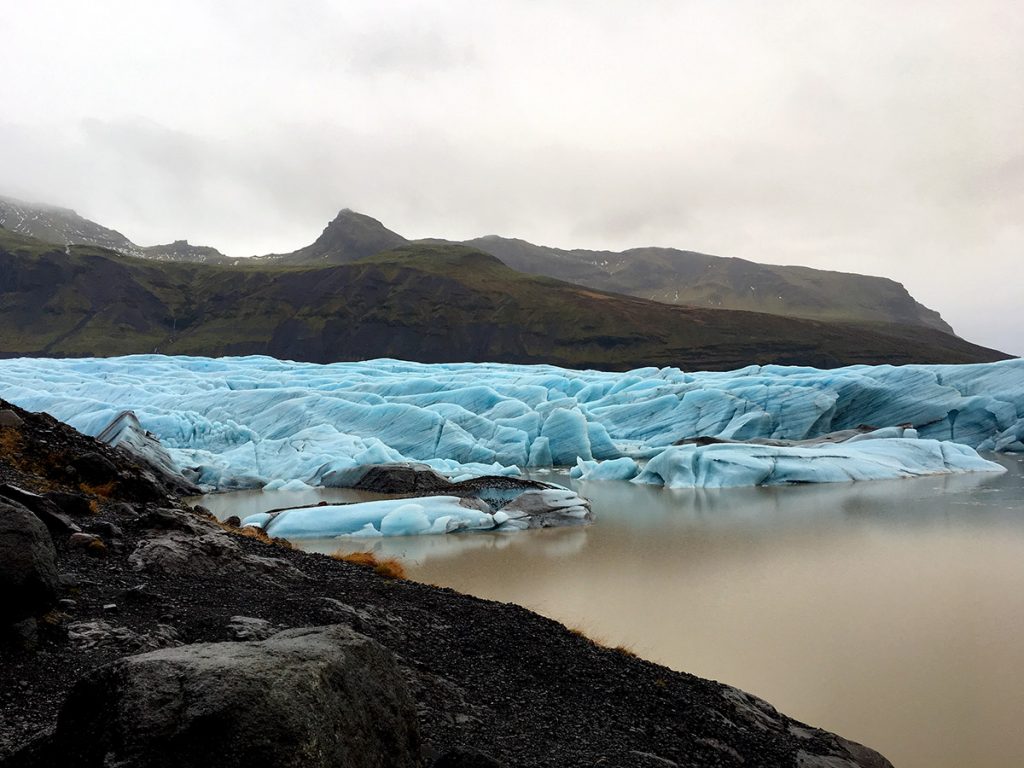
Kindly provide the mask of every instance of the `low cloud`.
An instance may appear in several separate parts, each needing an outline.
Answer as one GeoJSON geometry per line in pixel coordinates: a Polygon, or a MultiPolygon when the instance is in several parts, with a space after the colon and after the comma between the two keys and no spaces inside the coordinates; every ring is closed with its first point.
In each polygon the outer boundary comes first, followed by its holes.
{"type": "Polygon", "coordinates": [[[859,4],[651,3],[626,10],[619,3],[574,3],[305,3],[295,9],[260,3],[105,3],[103,15],[72,3],[46,2],[7,11],[10,34],[0,57],[5,72],[19,73],[0,82],[5,122],[0,122],[0,192],[70,206],[145,245],[184,237],[238,255],[290,250],[310,242],[341,206],[363,210],[406,236],[472,237],[493,232],[564,247],[614,248],[662,244],[743,258],[892,276],[972,340],[1019,353],[1024,310],[1010,288],[1024,248],[1024,143],[1018,127],[1024,123],[1024,16],[1012,2],[859,4]],[[45,29],[48,55],[36,55],[45,29]]]}

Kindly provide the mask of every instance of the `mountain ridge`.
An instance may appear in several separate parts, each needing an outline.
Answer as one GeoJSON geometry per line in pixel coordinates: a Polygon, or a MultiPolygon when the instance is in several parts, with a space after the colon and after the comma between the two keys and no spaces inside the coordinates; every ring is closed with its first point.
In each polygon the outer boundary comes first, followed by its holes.
{"type": "Polygon", "coordinates": [[[12,197],[0,196],[0,226],[10,231],[62,246],[79,245],[104,247],[125,255],[157,261],[168,261],[208,263],[228,263],[231,259],[210,246],[193,246],[183,239],[166,245],[138,246],[119,231],[105,227],[81,216],[73,209],[44,203],[29,203],[12,197]]]}
{"type": "MultiPolygon", "coordinates": [[[[517,271],[556,278],[599,290],[630,295],[670,304],[757,312],[814,319],[861,322],[888,322],[932,328],[948,333],[955,333],[938,312],[918,303],[902,284],[887,278],[798,266],[769,265],[733,257],[724,257],[672,248],[640,247],[619,252],[581,249],[566,250],[535,245],[521,239],[489,235],[461,242],[492,254],[517,271]]],[[[252,263],[303,265],[344,264],[412,242],[368,216],[344,207],[313,243],[291,252],[232,259],[210,247],[187,245],[187,241],[141,248],[120,234],[56,206],[29,204],[0,196],[0,227],[14,221],[14,230],[62,245],[77,244],[105,246],[127,255],[161,261],[232,264],[252,263]]],[[[414,241],[425,243],[458,243],[436,237],[414,241]]]]}
{"type": "Polygon", "coordinates": [[[736,257],[726,257],[667,247],[637,247],[618,252],[580,249],[565,250],[535,245],[524,240],[491,235],[463,242],[494,254],[515,269],[532,274],[545,274],[597,288],[619,292],[666,303],[756,311],[774,314],[841,320],[866,319],[869,314],[884,311],[883,319],[903,324],[916,324],[954,333],[938,312],[918,303],[902,284],[888,278],[800,266],[763,264],[736,257]]]}
{"type": "Polygon", "coordinates": [[[314,362],[390,357],[428,362],[478,362],[549,363],[566,367],[622,370],[653,365],[697,369],[733,369],[756,363],[808,365],[826,368],[858,363],[968,363],[1002,359],[1007,356],[933,329],[877,323],[836,323],[729,310],[674,306],[517,272],[492,255],[461,245],[411,243],[346,264],[321,266],[251,262],[226,264],[155,262],[92,246],[56,246],[0,229],[0,356],[103,356],[152,352],[217,356],[256,354],[314,362]]]}

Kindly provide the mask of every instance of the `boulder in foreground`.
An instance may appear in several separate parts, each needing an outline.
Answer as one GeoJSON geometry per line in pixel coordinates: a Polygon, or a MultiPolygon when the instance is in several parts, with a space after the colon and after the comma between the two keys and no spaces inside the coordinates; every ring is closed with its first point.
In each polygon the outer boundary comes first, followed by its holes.
{"type": "Polygon", "coordinates": [[[55,602],[59,585],[55,549],[45,525],[31,512],[21,505],[0,498],[0,592],[3,596],[0,624],[8,624],[43,613],[55,602]]]}
{"type": "Polygon", "coordinates": [[[262,642],[205,643],[156,651],[122,659],[94,671],[75,686],[62,709],[54,737],[26,764],[39,766],[57,764],[70,768],[129,766],[136,768],[234,768],[345,766],[355,768],[418,766],[420,757],[415,708],[390,652],[374,641],[341,625],[284,631],[262,642]]]}

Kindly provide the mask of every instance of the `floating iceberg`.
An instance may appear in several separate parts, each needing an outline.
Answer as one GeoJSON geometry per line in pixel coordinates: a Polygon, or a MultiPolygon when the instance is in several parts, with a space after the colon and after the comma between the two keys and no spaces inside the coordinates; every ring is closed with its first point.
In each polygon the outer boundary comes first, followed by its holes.
{"type": "Polygon", "coordinates": [[[216,489],[259,487],[275,481],[322,485],[362,465],[412,461],[424,463],[453,478],[520,473],[520,468],[579,464],[581,475],[625,478],[641,462],[668,452],[655,467],[676,463],[689,452],[673,447],[678,441],[705,436],[734,440],[802,440],[865,425],[888,427],[911,424],[923,441],[949,441],[988,451],[1024,451],[1024,360],[961,366],[858,366],[826,371],[803,367],[755,366],[725,373],[648,368],[622,373],[565,370],[556,367],[491,364],[420,364],[389,360],[319,365],[256,357],[217,359],[146,355],[103,359],[17,359],[0,361],[0,396],[30,410],[45,411],[94,436],[127,408],[135,413],[143,429],[155,435],[189,480],[216,489]]]}
{"type": "Polygon", "coordinates": [[[318,538],[337,536],[375,536],[414,535],[426,533],[448,533],[463,530],[492,530],[501,525],[494,515],[467,504],[467,500],[453,496],[431,496],[412,499],[407,498],[340,505],[316,506],[290,509],[277,513],[261,513],[244,518],[243,525],[261,527],[270,535],[289,539],[318,538]]]}
{"type": "Polygon", "coordinates": [[[430,495],[335,505],[322,505],[295,508],[249,516],[242,521],[242,525],[262,527],[269,535],[290,539],[348,536],[357,537],[401,536],[487,530],[512,531],[530,528],[588,524],[592,518],[589,503],[571,490],[555,486],[523,490],[511,494],[507,503],[493,504],[478,496],[430,495]]]}
{"type": "Polygon", "coordinates": [[[640,467],[636,461],[628,457],[621,457],[600,462],[577,459],[577,465],[570,470],[570,477],[574,479],[587,480],[600,480],[617,481],[631,480],[637,476],[640,471],[640,467]]]}

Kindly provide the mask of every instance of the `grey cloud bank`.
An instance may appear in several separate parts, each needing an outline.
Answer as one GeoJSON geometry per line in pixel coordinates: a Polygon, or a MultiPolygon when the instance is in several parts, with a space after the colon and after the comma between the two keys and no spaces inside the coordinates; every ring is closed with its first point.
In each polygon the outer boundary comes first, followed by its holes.
{"type": "Polygon", "coordinates": [[[1019,269],[1024,246],[1024,50],[1024,10],[1012,2],[845,3],[808,1],[780,4],[745,2],[553,3],[95,3],[45,2],[5,9],[6,40],[0,59],[0,193],[70,206],[146,245],[186,237],[236,255],[290,250],[311,241],[341,206],[365,211],[404,235],[465,238],[494,232],[563,247],[615,248],[666,245],[762,261],[886,275],[903,282],[920,301],[937,308],[966,339],[1024,354],[1019,269]]]}

